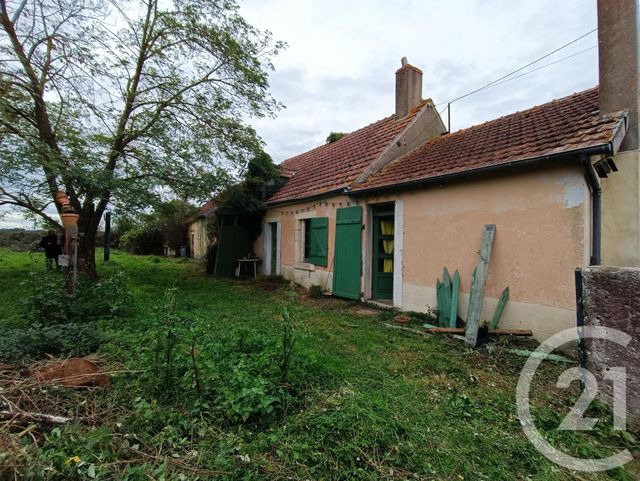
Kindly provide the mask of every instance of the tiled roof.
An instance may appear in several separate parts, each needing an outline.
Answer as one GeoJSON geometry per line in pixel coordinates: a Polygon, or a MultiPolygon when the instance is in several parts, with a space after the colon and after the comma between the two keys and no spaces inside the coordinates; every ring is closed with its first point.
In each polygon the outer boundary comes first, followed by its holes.
{"type": "Polygon", "coordinates": [[[353,186],[353,191],[396,185],[446,176],[504,164],[606,144],[611,141],[625,114],[601,115],[599,111],[598,87],[582,92],[450,134],[434,138],[400,158],[395,160],[362,183],[353,186]]]}
{"type": "Polygon", "coordinates": [[[393,115],[346,135],[336,142],[326,144],[284,161],[279,165],[284,177],[288,179],[283,187],[269,199],[268,204],[276,203],[311,197],[349,186],[366,167],[378,158],[383,151],[393,140],[413,119],[427,101],[423,101],[404,118],[397,120],[393,115]]]}
{"type": "Polygon", "coordinates": [[[197,219],[209,216],[215,212],[217,208],[217,204],[214,200],[210,200],[199,208],[198,212],[195,216],[188,218],[184,223],[189,224],[196,221],[197,219]]]}
{"type": "Polygon", "coordinates": [[[198,212],[198,216],[208,216],[213,213],[217,209],[217,205],[216,201],[212,200],[210,200],[202,206],[200,207],[198,212]]]}

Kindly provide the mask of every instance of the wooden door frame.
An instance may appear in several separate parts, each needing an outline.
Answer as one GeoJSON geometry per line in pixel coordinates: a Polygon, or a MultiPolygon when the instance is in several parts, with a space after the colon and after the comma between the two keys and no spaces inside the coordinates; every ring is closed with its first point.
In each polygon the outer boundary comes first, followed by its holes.
{"type": "MultiPolygon", "coordinates": [[[[385,203],[372,206],[372,220],[371,229],[372,233],[371,254],[370,263],[371,261],[371,294],[373,300],[384,301],[388,301],[393,299],[393,293],[395,277],[395,262],[391,274],[384,277],[391,280],[392,287],[390,297],[380,297],[381,293],[375,290],[376,279],[380,274],[377,263],[380,253],[378,249],[377,242],[383,234],[379,233],[379,228],[377,220],[381,218],[390,220],[393,219],[395,230],[395,207],[394,203],[385,203]]],[[[395,231],[394,229],[393,239],[395,242],[395,231]]],[[[391,259],[395,260],[395,254],[393,254],[391,259]]],[[[394,252],[395,253],[395,245],[394,252]]]]}
{"type": "Polygon", "coordinates": [[[368,300],[372,300],[372,286],[373,278],[372,274],[373,246],[373,209],[380,205],[389,204],[394,203],[394,270],[393,293],[393,306],[401,310],[403,303],[403,261],[404,239],[404,202],[401,198],[391,201],[366,204],[363,215],[365,222],[365,230],[363,256],[362,260],[363,264],[363,286],[364,298],[368,300]]]}
{"type": "Polygon", "coordinates": [[[282,243],[281,232],[281,223],[280,219],[265,219],[263,231],[263,243],[264,249],[263,270],[264,274],[271,275],[281,275],[281,247],[282,243]],[[272,224],[276,224],[276,237],[277,241],[276,252],[276,272],[271,272],[271,256],[272,246],[271,242],[272,236],[272,224]]]}

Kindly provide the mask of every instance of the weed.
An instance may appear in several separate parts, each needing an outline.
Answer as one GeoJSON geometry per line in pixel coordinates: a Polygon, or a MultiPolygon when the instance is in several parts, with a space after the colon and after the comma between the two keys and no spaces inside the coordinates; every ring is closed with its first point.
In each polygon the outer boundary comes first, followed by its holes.
{"type": "Polygon", "coordinates": [[[311,298],[315,298],[316,299],[322,297],[323,292],[322,287],[323,286],[317,285],[312,285],[309,290],[309,294],[311,298]]]}

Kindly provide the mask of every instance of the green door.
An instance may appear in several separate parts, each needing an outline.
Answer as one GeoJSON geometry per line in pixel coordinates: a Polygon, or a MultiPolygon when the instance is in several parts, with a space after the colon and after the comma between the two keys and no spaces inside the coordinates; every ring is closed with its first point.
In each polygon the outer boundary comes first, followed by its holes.
{"type": "Polygon", "coordinates": [[[372,282],[372,295],[373,299],[393,299],[393,275],[394,267],[393,263],[394,249],[394,207],[391,205],[376,207],[373,212],[373,237],[372,282]]]}
{"type": "Polygon", "coordinates": [[[270,223],[271,238],[270,267],[270,275],[277,275],[277,252],[278,248],[277,227],[277,223],[273,222],[275,223],[270,223]]]}
{"type": "Polygon", "coordinates": [[[333,276],[333,295],[354,299],[359,299],[361,294],[361,268],[362,246],[361,234],[362,230],[362,208],[358,206],[337,209],[333,276]]]}

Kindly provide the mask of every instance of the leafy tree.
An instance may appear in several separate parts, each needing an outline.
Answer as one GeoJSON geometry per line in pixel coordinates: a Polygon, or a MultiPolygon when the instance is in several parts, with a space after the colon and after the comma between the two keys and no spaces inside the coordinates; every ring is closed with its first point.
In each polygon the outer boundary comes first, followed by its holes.
{"type": "Polygon", "coordinates": [[[243,166],[261,144],[255,132],[243,122],[251,116],[274,115],[280,106],[268,93],[268,73],[272,68],[271,60],[285,45],[274,41],[269,32],[257,30],[240,17],[235,0],[144,0],[139,2],[88,0],[0,0],[0,204],[20,208],[60,228],[58,221],[47,212],[57,190],[65,190],[79,217],[81,269],[95,276],[94,240],[102,215],[110,204],[116,208],[141,209],[171,195],[181,198],[204,199],[221,190],[232,180],[229,172],[243,166]]]}
{"type": "Polygon", "coordinates": [[[116,222],[117,232],[120,237],[122,247],[134,254],[150,254],[163,255],[165,244],[178,253],[180,247],[187,243],[187,221],[196,214],[197,209],[186,201],[180,200],[172,200],[157,205],[152,213],[142,214],[135,219],[125,216],[116,222]]]}
{"type": "Polygon", "coordinates": [[[185,201],[177,200],[173,200],[166,203],[160,204],[155,210],[156,223],[164,234],[165,243],[177,253],[181,245],[186,245],[187,241],[187,221],[197,213],[197,209],[185,201]]]}
{"type": "Polygon", "coordinates": [[[335,142],[339,140],[344,136],[346,135],[346,133],[340,132],[331,132],[326,139],[326,143],[329,144],[335,142]]]}
{"type": "Polygon", "coordinates": [[[242,182],[228,188],[219,198],[216,216],[220,221],[222,216],[238,216],[242,224],[247,228],[250,244],[254,241],[260,233],[260,224],[266,208],[265,202],[280,186],[280,172],[278,168],[273,162],[271,157],[266,152],[259,152],[249,162],[242,182]]]}

